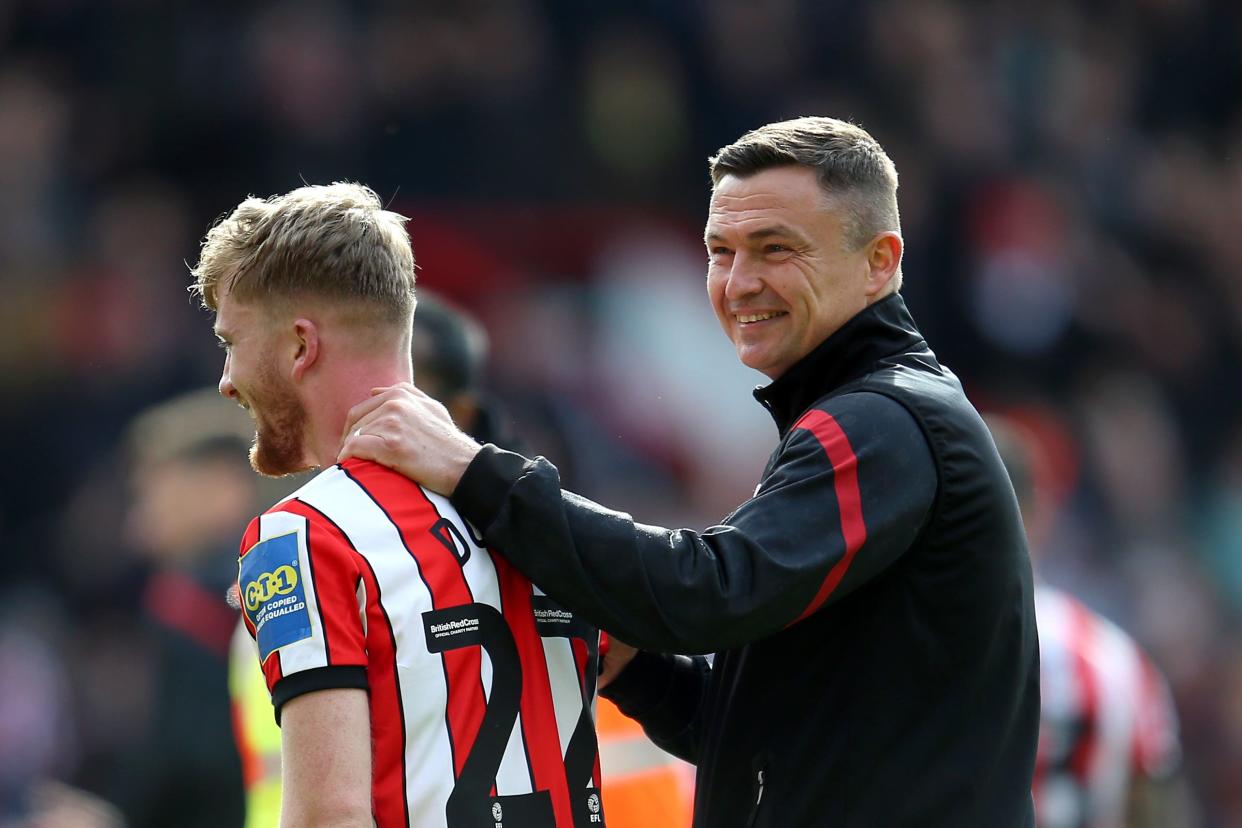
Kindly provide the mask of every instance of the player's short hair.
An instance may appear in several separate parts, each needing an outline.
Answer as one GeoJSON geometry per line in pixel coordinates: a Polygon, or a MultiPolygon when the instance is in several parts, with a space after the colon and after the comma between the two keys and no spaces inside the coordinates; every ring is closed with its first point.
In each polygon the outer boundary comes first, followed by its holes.
{"type": "Polygon", "coordinates": [[[894,164],[882,147],[868,132],[853,123],[828,117],[802,117],[796,119],[768,124],[747,133],[733,143],[722,148],[708,161],[714,187],[727,175],[746,177],[771,168],[786,166],[803,166],[815,170],[821,188],[840,203],[844,211],[844,241],[848,249],[857,250],[882,231],[900,232],[900,220],[897,202],[898,176],[894,164]]]}
{"type": "Polygon", "coordinates": [[[405,223],[409,219],[385,209],[374,191],[358,183],[339,182],[328,185],[311,185],[265,199],[249,197],[207,231],[198,263],[192,270],[195,281],[190,290],[199,294],[207,307],[216,311],[221,284],[239,301],[291,297],[298,294],[309,294],[365,308],[368,319],[408,327],[415,301],[414,257],[405,223]]]}

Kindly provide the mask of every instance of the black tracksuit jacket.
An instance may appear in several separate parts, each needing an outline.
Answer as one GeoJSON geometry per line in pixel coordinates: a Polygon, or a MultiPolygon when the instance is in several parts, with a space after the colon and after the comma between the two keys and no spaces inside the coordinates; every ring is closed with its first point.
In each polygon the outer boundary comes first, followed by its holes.
{"type": "Polygon", "coordinates": [[[1029,560],[1015,495],[987,430],[951,372],[941,367],[915,327],[900,296],[871,305],[756,396],[773,414],[781,438],[754,495],[718,525],[701,532],[653,527],[562,490],[555,466],[487,446],[471,464],[451,500],[488,541],[560,604],[643,651],[604,693],[639,721],[657,744],[697,765],[695,827],[820,826],[843,828],[1023,828],[1034,824],[1029,792],[1039,725],[1038,654],[1029,560]],[[716,653],[710,661],[671,653],[716,653]]]}

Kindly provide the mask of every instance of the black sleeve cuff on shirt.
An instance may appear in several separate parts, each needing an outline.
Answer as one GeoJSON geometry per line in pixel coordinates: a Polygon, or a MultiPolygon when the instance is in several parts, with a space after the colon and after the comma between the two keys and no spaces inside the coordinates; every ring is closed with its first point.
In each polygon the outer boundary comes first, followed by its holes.
{"type": "Polygon", "coordinates": [[[485,444],[468,466],[450,499],[459,512],[481,532],[485,532],[497,516],[511,487],[522,476],[529,461],[521,455],[503,450],[492,444],[485,444]]]}
{"type": "Polygon", "coordinates": [[[368,690],[366,667],[354,665],[337,665],[310,669],[291,674],[280,679],[271,691],[276,723],[280,725],[282,708],[285,703],[298,696],[319,690],[341,688],[354,688],[368,690]]]}

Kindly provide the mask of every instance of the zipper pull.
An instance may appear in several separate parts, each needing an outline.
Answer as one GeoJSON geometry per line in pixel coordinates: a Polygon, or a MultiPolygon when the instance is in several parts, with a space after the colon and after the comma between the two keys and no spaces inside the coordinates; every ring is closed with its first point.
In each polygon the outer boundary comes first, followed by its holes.
{"type": "Polygon", "coordinates": [[[747,828],[753,828],[756,823],[764,791],[765,779],[765,770],[760,768],[757,772],[757,783],[758,787],[755,801],[747,824],[747,828]]]}

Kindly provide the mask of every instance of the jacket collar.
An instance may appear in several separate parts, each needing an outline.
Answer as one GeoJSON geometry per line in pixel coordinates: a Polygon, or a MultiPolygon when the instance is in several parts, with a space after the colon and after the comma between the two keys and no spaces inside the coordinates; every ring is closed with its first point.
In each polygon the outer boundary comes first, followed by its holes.
{"type": "Polygon", "coordinates": [[[772,414],[782,438],[801,414],[827,393],[874,370],[876,363],[882,359],[925,344],[901,296],[893,293],[861,311],[769,385],[755,389],[754,396],[772,414]]]}

